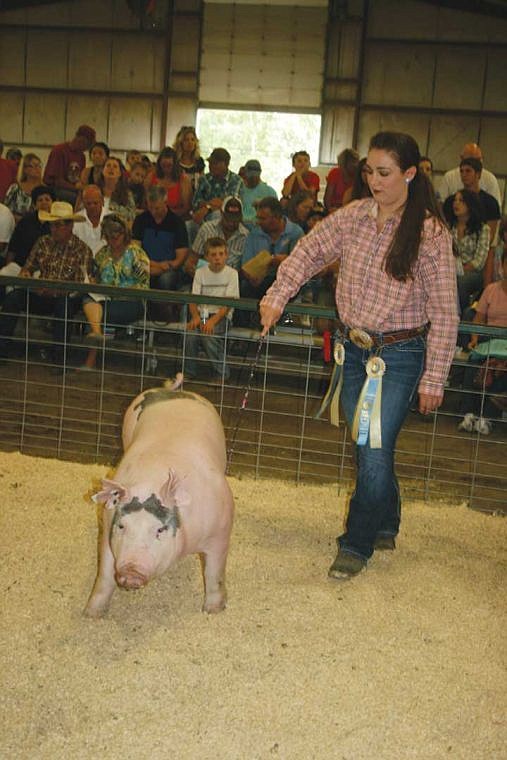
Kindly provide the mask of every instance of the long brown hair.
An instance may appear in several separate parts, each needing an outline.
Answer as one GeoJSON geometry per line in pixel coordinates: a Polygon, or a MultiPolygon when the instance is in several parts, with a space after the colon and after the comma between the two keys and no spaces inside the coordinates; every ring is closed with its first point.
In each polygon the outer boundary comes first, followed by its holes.
{"type": "MultiPolygon", "coordinates": [[[[108,156],[106,159],[106,163],[113,160],[116,161],[120,171],[120,175],[117,181],[117,183],[111,195],[111,200],[120,205],[125,206],[129,206],[130,193],[126,176],[126,172],[122,162],[118,157],[112,156],[108,156]]],[[[99,183],[97,183],[103,192],[105,183],[103,175],[102,174],[99,183]]]]}
{"type": "Polygon", "coordinates": [[[405,281],[413,277],[413,268],[417,260],[425,220],[428,214],[434,218],[437,223],[442,224],[440,213],[434,192],[430,182],[419,170],[420,153],[416,141],[409,134],[394,132],[379,132],[371,138],[369,149],[384,150],[393,157],[403,173],[410,167],[415,167],[416,173],[408,185],[408,198],[392,243],[386,255],[384,263],[385,271],[398,281],[405,281]]]}

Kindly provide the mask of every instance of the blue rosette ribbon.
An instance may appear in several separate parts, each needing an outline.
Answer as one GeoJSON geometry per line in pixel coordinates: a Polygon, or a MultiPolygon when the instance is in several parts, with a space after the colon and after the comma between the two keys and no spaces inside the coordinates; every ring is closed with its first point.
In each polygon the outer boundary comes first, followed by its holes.
{"type": "Polygon", "coordinates": [[[386,369],[385,361],[380,356],[370,357],[366,365],[367,377],[365,381],[356,407],[352,430],[352,437],[358,446],[365,446],[369,436],[371,448],[381,448],[382,444],[381,437],[381,412],[382,378],[386,369]]]}

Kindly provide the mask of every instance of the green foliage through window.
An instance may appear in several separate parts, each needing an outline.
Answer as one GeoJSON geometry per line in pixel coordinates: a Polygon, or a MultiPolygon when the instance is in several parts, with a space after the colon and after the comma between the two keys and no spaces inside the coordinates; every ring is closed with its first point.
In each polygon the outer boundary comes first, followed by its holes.
{"type": "Polygon", "coordinates": [[[321,115],[307,114],[215,109],[199,109],[197,117],[197,133],[199,137],[202,156],[206,159],[214,147],[225,147],[231,155],[230,170],[237,172],[247,160],[255,158],[260,161],[262,168],[262,179],[270,185],[280,194],[283,181],[292,171],[291,155],[298,150],[306,150],[310,155],[313,166],[318,163],[321,115]]]}

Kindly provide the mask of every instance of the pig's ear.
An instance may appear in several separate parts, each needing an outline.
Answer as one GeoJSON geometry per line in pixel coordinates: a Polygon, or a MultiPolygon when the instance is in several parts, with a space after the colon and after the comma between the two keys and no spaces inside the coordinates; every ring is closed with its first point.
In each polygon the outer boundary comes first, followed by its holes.
{"type": "Polygon", "coordinates": [[[102,484],[103,490],[100,491],[92,496],[92,500],[96,503],[104,503],[107,509],[114,509],[127,495],[127,489],[114,481],[103,479],[102,484]]]}
{"type": "Polygon", "coordinates": [[[162,504],[166,505],[174,501],[178,507],[184,507],[191,503],[191,499],[190,494],[184,486],[183,481],[171,467],[168,474],[168,479],[162,487],[160,493],[162,504]]]}

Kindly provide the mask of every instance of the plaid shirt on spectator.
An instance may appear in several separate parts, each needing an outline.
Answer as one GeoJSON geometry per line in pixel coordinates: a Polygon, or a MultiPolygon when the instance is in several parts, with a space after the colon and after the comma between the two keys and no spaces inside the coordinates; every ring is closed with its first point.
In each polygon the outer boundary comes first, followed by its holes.
{"type": "Polygon", "coordinates": [[[388,275],[384,269],[384,261],[400,220],[399,214],[388,219],[381,232],[377,232],[376,219],[379,208],[372,198],[350,204],[326,218],[308,235],[301,239],[292,253],[279,267],[276,281],[267,292],[262,302],[275,308],[283,309],[289,299],[296,294],[302,285],[325,266],[338,260],[340,265],[335,297],[340,318],[348,327],[359,327],[371,332],[383,333],[415,328],[431,322],[427,342],[425,369],[419,384],[419,392],[433,394],[442,393],[455,349],[458,323],[455,262],[453,257],[450,232],[431,218],[426,219],[418,257],[413,269],[413,277],[401,282],[388,275]]]}
{"type": "Polygon", "coordinates": [[[41,279],[81,282],[85,282],[85,274],[91,280],[94,272],[93,255],[91,249],[76,236],[72,235],[69,241],[64,245],[55,242],[49,234],[39,238],[34,245],[23,268],[24,272],[33,275],[35,271],[40,270],[41,279]]]}
{"type": "Polygon", "coordinates": [[[193,209],[197,210],[202,203],[208,202],[214,198],[224,198],[230,195],[238,196],[243,183],[240,176],[232,172],[228,171],[224,178],[216,178],[210,173],[201,176],[193,201],[193,209]]]}
{"type": "Polygon", "coordinates": [[[490,229],[488,225],[483,223],[479,232],[467,233],[461,238],[458,237],[457,227],[453,227],[451,231],[452,236],[455,247],[459,255],[460,264],[471,264],[476,271],[481,271],[485,265],[490,245],[490,229]]]}

